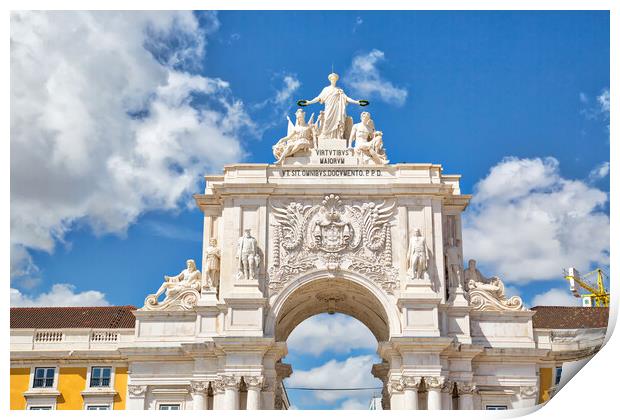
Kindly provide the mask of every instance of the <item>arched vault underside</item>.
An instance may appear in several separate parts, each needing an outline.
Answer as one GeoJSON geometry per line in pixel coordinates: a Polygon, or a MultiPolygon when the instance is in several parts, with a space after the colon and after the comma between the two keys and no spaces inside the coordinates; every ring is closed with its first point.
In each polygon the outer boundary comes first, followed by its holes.
{"type": "Polygon", "coordinates": [[[354,317],[368,327],[379,342],[388,340],[390,336],[389,319],[384,307],[376,297],[365,287],[352,281],[340,278],[325,278],[314,280],[299,287],[290,294],[286,299],[278,313],[275,323],[275,335],[276,341],[285,341],[294,328],[309,317],[322,313],[342,313],[354,317]]]}

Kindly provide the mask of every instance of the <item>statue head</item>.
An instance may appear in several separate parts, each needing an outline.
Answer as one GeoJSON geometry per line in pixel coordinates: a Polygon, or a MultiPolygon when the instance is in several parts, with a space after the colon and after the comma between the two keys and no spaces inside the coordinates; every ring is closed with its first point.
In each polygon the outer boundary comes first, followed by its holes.
{"type": "Polygon", "coordinates": [[[186,262],[187,269],[188,269],[191,271],[195,271],[196,269],[196,265],[194,260],[192,259],[188,259],[186,262]]]}
{"type": "Polygon", "coordinates": [[[370,113],[366,111],[365,111],[360,114],[360,119],[363,123],[367,123],[370,119],[370,113]]]}
{"type": "Polygon", "coordinates": [[[470,259],[468,262],[468,267],[474,269],[475,269],[476,265],[476,260],[474,259],[470,259]]]}
{"type": "Polygon", "coordinates": [[[250,238],[251,236],[251,229],[246,229],[244,230],[245,234],[245,237],[250,238]]]}
{"type": "Polygon", "coordinates": [[[296,122],[299,124],[303,124],[305,121],[305,113],[301,108],[297,110],[295,114],[296,116],[296,122]]]}
{"type": "Polygon", "coordinates": [[[374,136],[376,138],[382,138],[383,134],[383,132],[381,131],[375,131],[374,136]]]}
{"type": "Polygon", "coordinates": [[[338,82],[339,76],[339,75],[333,72],[328,75],[328,79],[333,87],[334,85],[335,87],[337,80],[338,82]]]}
{"type": "Polygon", "coordinates": [[[421,237],[422,236],[421,231],[419,228],[416,228],[414,234],[415,232],[415,236],[417,237],[421,237]]]}
{"type": "Polygon", "coordinates": [[[215,238],[210,238],[209,243],[209,245],[214,246],[218,245],[217,244],[217,239],[215,238]]]}

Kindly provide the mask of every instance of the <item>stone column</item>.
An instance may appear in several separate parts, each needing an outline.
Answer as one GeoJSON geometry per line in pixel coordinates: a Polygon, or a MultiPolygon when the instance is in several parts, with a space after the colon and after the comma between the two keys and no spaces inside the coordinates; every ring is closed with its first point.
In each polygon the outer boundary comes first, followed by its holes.
{"type": "Polygon", "coordinates": [[[247,397],[246,410],[259,410],[261,407],[261,390],[264,380],[262,376],[244,376],[244,380],[247,386],[247,397]]]}
{"type": "Polygon", "coordinates": [[[390,406],[392,410],[399,409],[404,409],[407,407],[403,407],[401,403],[403,394],[404,388],[403,384],[401,380],[393,380],[389,382],[390,406]]]}
{"type": "Polygon", "coordinates": [[[147,388],[147,385],[137,385],[129,384],[128,387],[128,400],[126,406],[128,410],[142,410],[146,409],[145,404],[145,400],[147,388]]]}
{"type": "Polygon", "coordinates": [[[228,410],[239,410],[239,392],[240,378],[230,375],[223,375],[222,379],[224,386],[225,391],[224,394],[224,405],[223,409],[228,410]]]}
{"type": "Polygon", "coordinates": [[[459,403],[459,410],[474,410],[473,398],[473,394],[476,389],[475,385],[471,383],[458,383],[459,403]]]}
{"type": "Polygon", "coordinates": [[[444,383],[445,379],[442,377],[430,377],[425,379],[428,393],[427,408],[429,410],[441,410],[442,408],[441,389],[444,383]]]}
{"type": "Polygon", "coordinates": [[[220,410],[224,409],[224,396],[225,390],[223,381],[219,378],[212,382],[213,396],[213,410],[220,410]]]}
{"type": "Polygon", "coordinates": [[[445,410],[452,410],[452,392],[453,382],[449,381],[446,381],[442,387],[441,389],[442,409],[445,410]]]}
{"type": "Polygon", "coordinates": [[[405,376],[401,378],[401,383],[403,388],[404,398],[404,409],[411,410],[418,410],[418,386],[419,388],[421,378],[418,377],[405,376]]]}
{"type": "Polygon", "coordinates": [[[194,410],[207,410],[207,398],[206,391],[208,387],[208,382],[204,381],[196,381],[192,380],[190,384],[194,410]]]}
{"type": "Polygon", "coordinates": [[[264,410],[273,410],[275,403],[275,387],[276,377],[265,377],[263,386],[261,392],[262,401],[261,408],[264,410]]]}

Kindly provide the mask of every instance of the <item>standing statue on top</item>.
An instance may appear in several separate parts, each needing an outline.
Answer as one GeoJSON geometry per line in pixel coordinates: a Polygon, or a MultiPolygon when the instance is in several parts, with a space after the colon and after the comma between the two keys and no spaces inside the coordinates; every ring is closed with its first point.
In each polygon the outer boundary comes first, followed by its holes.
{"type": "Polygon", "coordinates": [[[349,129],[352,125],[352,119],[346,113],[346,106],[349,104],[355,104],[363,106],[369,105],[367,100],[355,100],[348,97],[342,89],[336,86],[339,77],[336,73],[332,73],[327,77],[331,84],[324,88],[318,96],[310,101],[306,100],[297,101],[300,106],[307,106],[319,102],[325,105],[324,113],[321,124],[319,138],[324,139],[346,139],[348,134],[347,125],[349,129]]]}

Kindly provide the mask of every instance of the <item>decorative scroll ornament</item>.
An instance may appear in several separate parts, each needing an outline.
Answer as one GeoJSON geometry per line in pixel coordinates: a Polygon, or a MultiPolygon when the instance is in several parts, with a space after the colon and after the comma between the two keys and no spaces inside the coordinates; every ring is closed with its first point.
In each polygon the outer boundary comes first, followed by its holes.
{"type": "Polygon", "coordinates": [[[468,268],[464,271],[464,275],[469,296],[470,304],[475,310],[488,311],[500,311],[504,310],[508,311],[525,310],[521,297],[515,296],[508,298],[505,295],[505,287],[503,282],[499,277],[495,276],[487,279],[476,268],[476,260],[470,260],[468,268]]]}
{"type": "Polygon", "coordinates": [[[141,310],[187,310],[193,308],[200,298],[201,284],[201,273],[196,268],[195,261],[191,259],[186,262],[187,268],[175,276],[165,276],[165,280],[159,289],[155,294],[148,295],[141,310]],[[160,303],[158,299],[165,291],[165,299],[160,303]]]}
{"type": "Polygon", "coordinates": [[[190,385],[192,392],[196,393],[200,393],[206,391],[208,388],[208,383],[209,382],[205,381],[192,380],[191,382],[190,380],[190,385]]]}
{"type": "Polygon", "coordinates": [[[128,391],[130,396],[133,397],[141,397],[145,395],[147,389],[147,385],[134,385],[130,384],[129,386],[128,384],[128,391]]]}
{"type": "Polygon", "coordinates": [[[217,379],[221,380],[222,386],[223,384],[224,389],[233,389],[237,390],[239,387],[241,382],[241,378],[231,375],[222,375],[217,379]]]}
{"type": "Polygon", "coordinates": [[[293,202],[284,207],[272,206],[273,213],[277,223],[274,227],[273,245],[274,249],[272,265],[269,269],[269,290],[276,293],[297,275],[314,270],[327,270],[334,273],[340,270],[347,270],[359,273],[373,280],[387,291],[392,292],[397,287],[398,272],[392,265],[390,227],[389,221],[393,214],[394,204],[389,205],[370,202],[359,205],[344,203],[338,195],[330,194],[319,205],[309,205],[293,202]]]}
{"type": "Polygon", "coordinates": [[[429,388],[440,389],[443,387],[445,381],[445,377],[429,377],[424,379],[427,387],[429,388]]]}
{"type": "Polygon", "coordinates": [[[420,385],[421,381],[421,377],[407,376],[403,376],[400,380],[401,386],[402,384],[403,389],[412,389],[417,390],[420,385]]]}
{"type": "Polygon", "coordinates": [[[475,384],[472,383],[460,382],[457,385],[459,394],[472,394],[476,392],[477,392],[477,388],[475,384]]]}
{"type": "Polygon", "coordinates": [[[521,387],[520,388],[520,394],[522,398],[531,398],[536,396],[538,392],[538,388],[535,386],[523,386],[521,387]]]}
{"type": "Polygon", "coordinates": [[[264,381],[264,377],[260,376],[244,376],[244,380],[248,388],[254,388],[261,389],[263,385],[264,381]]]}

